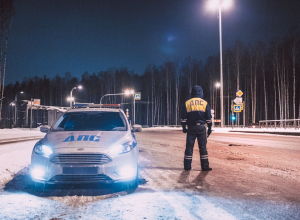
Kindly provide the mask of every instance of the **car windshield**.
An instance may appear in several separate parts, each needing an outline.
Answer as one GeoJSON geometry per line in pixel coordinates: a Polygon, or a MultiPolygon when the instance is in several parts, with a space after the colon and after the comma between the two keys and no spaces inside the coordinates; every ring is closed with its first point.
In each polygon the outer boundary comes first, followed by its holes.
{"type": "Polygon", "coordinates": [[[67,113],[60,117],[56,123],[53,128],[54,131],[127,131],[126,124],[123,114],[119,112],[74,112],[70,113],[67,113]]]}

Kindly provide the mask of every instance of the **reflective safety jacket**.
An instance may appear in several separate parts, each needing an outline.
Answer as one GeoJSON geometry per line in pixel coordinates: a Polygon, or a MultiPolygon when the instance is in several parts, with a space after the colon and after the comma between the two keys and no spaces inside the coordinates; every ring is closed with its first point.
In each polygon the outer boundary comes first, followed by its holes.
{"type": "Polygon", "coordinates": [[[208,127],[211,127],[212,123],[211,118],[212,118],[210,108],[208,103],[203,99],[202,100],[203,95],[203,91],[201,87],[199,86],[194,86],[191,94],[192,98],[186,101],[181,113],[181,123],[183,126],[188,125],[196,125],[199,123],[203,124],[207,124],[208,127]]]}

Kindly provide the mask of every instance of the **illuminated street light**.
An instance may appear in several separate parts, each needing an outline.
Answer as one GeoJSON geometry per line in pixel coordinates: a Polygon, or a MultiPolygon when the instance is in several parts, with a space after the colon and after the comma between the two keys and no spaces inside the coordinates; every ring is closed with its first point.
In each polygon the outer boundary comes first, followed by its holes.
{"type": "Polygon", "coordinates": [[[222,9],[228,9],[233,5],[233,1],[231,0],[208,0],[207,6],[209,10],[214,10],[218,9],[219,15],[219,30],[220,48],[220,90],[221,114],[221,127],[224,127],[224,123],[223,104],[223,70],[222,51],[222,9]]]}
{"type": "Polygon", "coordinates": [[[70,92],[70,97],[67,98],[67,99],[70,103],[70,109],[72,109],[72,104],[74,100],[73,96],[72,98],[72,93],[74,89],[79,89],[80,91],[83,87],[80,85],[76,87],[73,87],[71,91],[70,92]]]}
{"type": "Polygon", "coordinates": [[[17,96],[19,93],[22,94],[25,92],[21,91],[17,93],[16,92],[15,99],[15,113],[14,124],[16,127],[17,119],[17,96]]]}
{"type": "Polygon", "coordinates": [[[218,82],[214,85],[218,88],[219,88],[221,84],[218,82]]]}
{"type": "Polygon", "coordinates": [[[133,114],[133,126],[135,123],[135,95],[134,90],[127,90],[129,89],[125,90],[125,94],[129,95],[133,95],[134,99],[133,114]]]}
{"type": "Polygon", "coordinates": [[[74,101],[74,97],[67,97],[67,101],[69,102],[72,101],[73,102],[74,101]]]}
{"type": "Polygon", "coordinates": [[[218,7],[222,7],[221,8],[226,10],[232,7],[233,3],[233,1],[231,0],[209,0],[207,4],[207,8],[210,10],[214,10],[218,8],[218,7]]]}
{"type": "Polygon", "coordinates": [[[12,120],[11,115],[11,111],[13,116],[13,106],[15,106],[15,104],[13,100],[12,103],[11,101],[9,105],[11,106],[11,110],[9,107],[9,127],[11,130],[12,126],[12,124],[11,121],[12,123],[11,118],[12,120]]]}

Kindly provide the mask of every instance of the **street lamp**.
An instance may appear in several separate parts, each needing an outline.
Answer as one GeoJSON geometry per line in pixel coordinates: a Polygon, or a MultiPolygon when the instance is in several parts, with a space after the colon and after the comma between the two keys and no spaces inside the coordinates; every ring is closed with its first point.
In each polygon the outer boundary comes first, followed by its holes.
{"type": "Polygon", "coordinates": [[[11,106],[11,110],[9,107],[9,122],[10,130],[12,127],[12,125],[11,120],[12,122],[11,117],[11,111],[13,116],[13,106],[15,106],[15,104],[13,100],[9,105],[11,106]]]}
{"type": "Polygon", "coordinates": [[[17,96],[19,93],[22,94],[25,92],[21,91],[17,93],[16,92],[15,99],[15,115],[14,124],[16,127],[17,119],[17,96]]]}
{"type": "Polygon", "coordinates": [[[102,99],[107,96],[112,96],[123,95],[126,93],[117,93],[115,94],[107,94],[103,95],[100,99],[100,104],[102,104],[102,99]]]}
{"type": "Polygon", "coordinates": [[[125,92],[126,95],[133,95],[134,99],[133,114],[133,126],[135,123],[135,95],[134,90],[130,90],[126,89],[125,92]]]}
{"type": "MultiPolygon", "coordinates": [[[[102,99],[107,96],[112,96],[123,95],[127,96],[125,95],[133,95],[134,97],[134,90],[130,90],[126,89],[124,92],[124,93],[108,94],[103,95],[100,99],[100,106],[102,103],[102,99]]],[[[134,112],[133,120],[133,124],[135,124],[135,98],[134,100],[134,108],[133,112],[134,112]]]]}
{"type": "Polygon", "coordinates": [[[223,70],[222,51],[222,9],[227,9],[231,7],[232,5],[232,0],[209,0],[207,5],[209,9],[214,10],[217,8],[218,8],[219,16],[219,30],[220,48],[220,91],[221,113],[221,127],[224,127],[223,102],[223,70]]]}
{"type": "Polygon", "coordinates": [[[217,118],[217,104],[218,90],[220,87],[221,85],[218,81],[216,84],[215,82],[216,91],[215,104],[214,102],[215,113],[214,111],[215,115],[215,118],[217,118]]]}
{"type": "Polygon", "coordinates": [[[83,87],[80,85],[76,87],[75,88],[74,86],[70,92],[70,98],[69,96],[67,100],[70,101],[70,109],[72,109],[72,102],[74,101],[74,97],[73,99],[72,94],[74,89],[79,89],[80,91],[83,87]]]}

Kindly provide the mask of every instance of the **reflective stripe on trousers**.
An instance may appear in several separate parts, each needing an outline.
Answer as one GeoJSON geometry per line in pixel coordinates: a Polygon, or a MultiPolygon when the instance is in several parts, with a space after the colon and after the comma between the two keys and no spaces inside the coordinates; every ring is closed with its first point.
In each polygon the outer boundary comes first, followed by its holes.
{"type": "Polygon", "coordinates": [[[189,126],[188,129],[186,141],[186,145],[184,161],[184,168],[187,169],[191,169],[192,158],[193,154],[193,150],[196,138],[197,138],[198,146],[199,148],[201,165],[202,169],[205,169],[209,167],[209,163],[208,158],[207,151],[206,147],[207,139],[206,127],[203,125],[197,125],[195,126],[189,126]]]}

